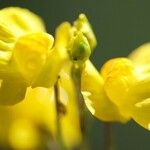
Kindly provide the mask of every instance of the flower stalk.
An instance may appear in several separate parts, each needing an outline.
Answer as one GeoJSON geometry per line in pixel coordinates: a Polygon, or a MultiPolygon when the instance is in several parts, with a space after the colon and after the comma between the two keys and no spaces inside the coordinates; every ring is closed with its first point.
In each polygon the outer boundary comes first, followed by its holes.
{"type": "Polygon", "coordinates": [[[112,129],[112,123],[106,122],[104,124],[105,131],[104,129],[105,134],[104,138],[105,136],[104,150],[114,150],[113,144],[113,140],[112,129]]]}

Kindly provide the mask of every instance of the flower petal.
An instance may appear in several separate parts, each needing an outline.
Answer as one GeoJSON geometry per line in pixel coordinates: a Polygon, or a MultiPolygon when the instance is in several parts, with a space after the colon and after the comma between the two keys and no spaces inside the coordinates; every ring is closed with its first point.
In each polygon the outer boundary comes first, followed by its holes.
{"type": "Polygon", "coordinates": [[[52,36],[46,33],[39,32],[37,33],[31,33],[23,36],[18,39],[14,47],[13,52],[13,56],[12,61],[15,61],[19,70],[23,75],[25,79],[26,79],[30,82],[34,80],[40,72],[42,68],[45,64],[47,60],[48,55],[53,44],[53,42],[54,40],[52,36]]]}
{"type": "Polygon", "coordinates": [[[22,35],[28,32],[41,32],[45,31],[45,27],[43,22],[41,18],[35,14],[26,9],[17,7],[9,7],[0,10],[0,15],[1,21],[0,19],[0,24],[4,24],[11,32],[17,36],[17,37],[22,35]]]}
{"type": "Polygon", "coordinates": [[[28,85],[24,79],[18,74],[19,75],[11,74],[10,73],[6,75],[3,79],[1,83],[0,90],[0,104],[3,105],[12,105],[17,103],[24,99],[26,91],[28,85]]]}
{"type": "Polygon", "coordinates": [[[129,119],[122,116],[117,107],[114,103],[109,100],[104,90],[103,85],[104,87],[104,82],[101,76],[89,60],[88,60],[85,65],[85,69],[83,70],[82,77],[82,92],[87,106],[93,115],[100,119],[100,120],[107,121],[116,121],[125,122],[129,119]],[[87,92],[89,93],[88,97],[86,93],[86,95],[85,96],[85,92],[88,93],[87,92]]]}
{"type": "Polygon", "coordinates": [[[49,130],[52,136],[55,137],[56,137],[57,128],[56,124],[57,118],[56,108],[55,99],[54,89],[52,88],[48,89],[46,88],[39,87],[32,89],[33,88],[28,88],[27,91],[25,98],[21,103],[16,104],[16,105],[9,108],[11,112],[12,116],[12,119],[14,116],[14,119],[26,119],[31,121],[36,124],[49,130]]]}
{"type": "Polygon", "coordinates": [[[142,45],[133,51],[128,57],[130,59],[136,64],[141,65],[145,65],[150,64],[150,43],[146,43],[142,45]]]}
{"type": "Polygon", "coordinates": [[[149,130],[150,130],[150,98],[143,100],[140,102],[135,104],[135,107],[133,108],[133,112],[132,116],[135,121],[143,127],[149,130]]]}

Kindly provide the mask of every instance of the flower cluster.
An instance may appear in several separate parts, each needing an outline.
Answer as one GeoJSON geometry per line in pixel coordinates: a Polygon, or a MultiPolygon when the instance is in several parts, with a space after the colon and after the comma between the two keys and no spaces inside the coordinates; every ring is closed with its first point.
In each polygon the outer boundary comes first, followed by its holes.
{"type": "Polygon", "coordinates": [[[0,77],[1,81],[0,92],[0,120],[4,123],[0,125],[0,134],[1,132],[0,142],[6,140],[14,149],[29,148],[37,149],[41,140],[39,130],[46,129],[46,132],[49,132],[53,141],[60,139],[60,143],[63,142],[66,147],[75,147],[82,141],[81,125],[80,121],[82,118],[82,106],[84,102],[91,113],[102,121],[118,121],[124,123],[132,119],[144,127],[150,130],[150,120],[149,79],[150,45],[147,44],[137,49],[127,58],[118,58],[112,59],[104,64],[100,72],[94,67],[89,58],[97,43],[96,38],[89,22],[84,14],[80,14],[76,21],[72,25],[68,22],[64,22],[58,26],[54,37],[46,32],[43,21],[36,15],[26,9],[13,7],[0,10],[0,77]],[[7,130],[7,135],[2,133],[7,130]],[[22,131],[22,135],[18,134],[22,131]]]}
{"type": "Polygon", "coordinates": [[[73,147],[79,144],[82,138],[80,123],[80,106],[82,102],[82,99],[78,100],[80,89],[80,82],[81,74],[86,62],[89,58],[91,53],[96,45],[96,39],[91,27],[85,15],[81,14],[77,20],[72,25],[68,22],[62,23],[56,30],[55,38],[44,30],[44,25],[40,18],[28,10],[20,8],[11,8],[2,9],[0,12],[0,17],[3,18],[0,23],[1,25],[1,36],[0,40],[1,60],[0,72],[1,76],[0,99],[1,108],[5,108],[3,113],[9,112],[6,118],[13,118],[9,119],[10,123],[8,132],[10,143],[15,148],[35,148],[37,143],[34,139],[38,137],[32,129],[33,124],[46,128],[50,132],[52,140],[55,140],[58,136],[58,132],[61,136],[61,138],[67,147],[73,147]],[[31,132],[24,133],[33,140],[26,139],[22,140],[17,132],[21,127],[25,129],[25,132],[29,127],[31,132]],[[31,141],[27,143],[21,141],[31,141]],[[74,123],[71,122],[73,118],[74,123]]]}

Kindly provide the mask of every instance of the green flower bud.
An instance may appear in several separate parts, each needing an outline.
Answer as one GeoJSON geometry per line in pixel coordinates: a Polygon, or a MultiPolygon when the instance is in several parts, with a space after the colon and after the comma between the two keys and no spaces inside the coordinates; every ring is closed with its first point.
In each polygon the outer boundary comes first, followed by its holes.
{"type": "Polygon", "coordinates": [[[87,39],[83,34],[82,32],[78,32],[72,40],[70,45],[69,52],[72,60],[75,61],[79,61],[83,62],[85,61],[90,57],[91,51],[89,43],[87,39]]]}
{"type": "Polygon", "coordinates": [[[93,50],[96,46],[97,45],[97,41],[91,26],[87,18],[84,14],[80,14],[78,18],[74,23],[74,27],[79,31],[81,31],[86,37],[90,45],[92,52],[93,50]]]}

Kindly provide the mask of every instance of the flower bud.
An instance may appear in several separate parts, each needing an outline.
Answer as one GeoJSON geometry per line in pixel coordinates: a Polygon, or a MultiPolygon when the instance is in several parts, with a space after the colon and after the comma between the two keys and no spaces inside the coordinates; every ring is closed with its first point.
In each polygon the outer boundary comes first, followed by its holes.
{"type": "Polygon", "coordinates": [[[74,25],[77,30],[82,32],[86,37],[90,45],[92,52],[94,48],[95,48],[97,44],[96,38],[93,31],[91,26],[88,20],[84,14],[80,14],[78,19],[74,22],[74,25]]]}
{"type": "Polygon", "coordinates": [[[71,50],[69,51],[72,59],[74,61],[84,62],[85,61],[90,57],[91,51],[89,43],[87,39],[83,34],[82,32],[78,32],[72,40],[70,45],[71,45],[69,49],[71,50]]]}

